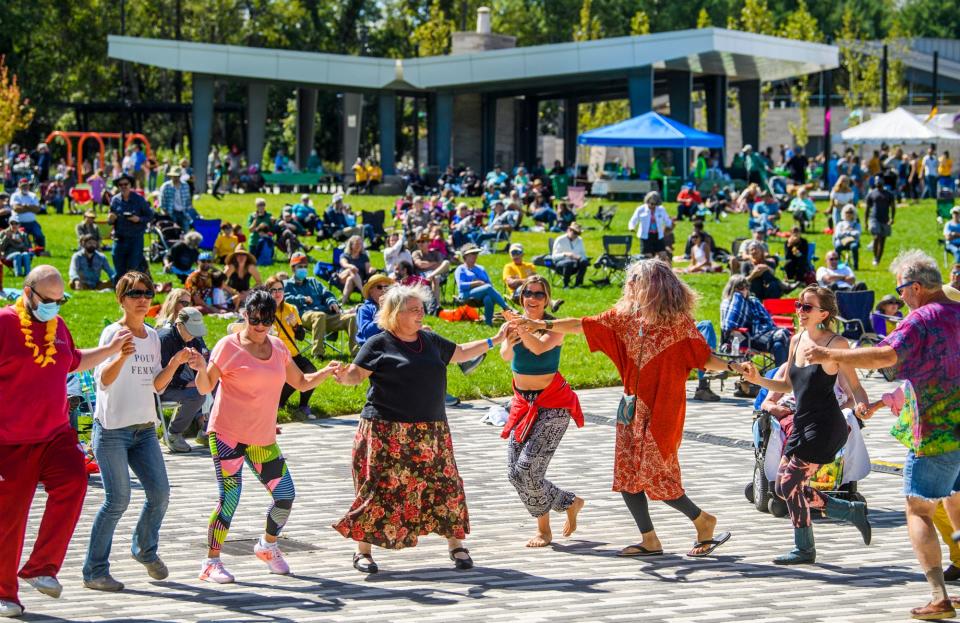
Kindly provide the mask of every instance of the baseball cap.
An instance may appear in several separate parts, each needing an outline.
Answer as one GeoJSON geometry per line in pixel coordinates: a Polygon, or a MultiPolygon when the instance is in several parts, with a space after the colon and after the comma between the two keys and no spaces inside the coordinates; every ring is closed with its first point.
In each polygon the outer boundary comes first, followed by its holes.
{"type": "Polygon", "coordinates": [[[199,255],[198,260],[202,262],[205,261],[209,262],[213,261],[213,257],[212,253],[208,252],[204,252],[199,255]]]}
{"type": "Polygon", "coordinates": [[[515,252],[521,253],[521,255],[524,251],[522,244],[518,243],[514,243],[510,245],[509,249],[509,253],[512,254],[515,252]]]}
{"type": "Polygon", "coordinates": [[[307,256],[303,253],[297,252],[290,257],[289,262],[289,266],[294,266],[299,264],[308,260],[307,256]]]}
{"type": "Polygon", "coordinates": [[[189,334],[194,337],[204,337],[207,333],[207,328],[204,322],[202,313],[196,307],[185,307],[180,310],[177,317],[177,322],[181,323],[189,334]]]}

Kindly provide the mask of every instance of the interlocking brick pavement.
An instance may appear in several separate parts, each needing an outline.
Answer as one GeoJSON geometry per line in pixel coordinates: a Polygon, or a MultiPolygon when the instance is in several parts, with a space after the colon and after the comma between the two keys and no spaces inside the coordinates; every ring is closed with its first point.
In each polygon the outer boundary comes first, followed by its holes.
{"type": "MultiPolygon", "coordinates": [[[[620,395],[617,388],[579,392],[589,423],[582,429],[570,428],[548,472],[550,478],[587,500],[577,533],[569,539],[558,535],[564,518],[554,513],[555,544],[542,550],[523,547],[536,528],[506,478],[505,443],[494,428],[479,422],[490,403],[482,400],[449,411],[459,467],[465,482],[473,532],[467,541],[478,567],[465,573],[454,570],[439,536],[425,537],[417,548],[394,552],[374,551],[382,572],[366,578],[351,567],[352,544],[330,528],[352,502],[350,451],[356,417],[284,426],[279,441],[288,458],[298,495],[284,536],[306,546],[307,551],[288,551],[292,577],[270,576],[252,553],[252,542],[261,532],[269,496],[249,477],[229,538],[243,555],[224,554],[224,561],[237,578],[235,585],[217,586],[196,580],[205,549],[206,522],[216,500],[216,484],[208,452],[196,450],[188,455],[167,455],[172,499],[161,537],[161,554],[171,571],[169,580],[155,583],[129,555],[130,537],[143,496],[138,488],[115,536],[111,573],[127,585],[121,594],[100,593],[83,588],[80,571],[94,515],[104,496],[97,477],[92,478],[84,511],[60,578],[65,588],[61,600],[51,600],[22,583],[21,592],[29,621],[447,621],[452,619],[482,621],[751,621],[901,621],[928,593],[911,551],[904,522],[900,476],[875,472],[861,483],[874,527],[873,545],[865,548],[853,526],[817,521],[818,565],[789,568],[774,566],[770,559],[793,546],[789,520],[757,512],[742,494],[752,470],[752,450],[718,443],[750,439],[750,401],[732,398],[728,384],[722,403],[688,403],[687,434],[681,450],[681,464],[689,497],[719,518],[718,529],[733,531],[733,537],[713,558],[697,560],[685,556],[696,536],[688,520],[659,502],[651,504],[651,513],[667,554],[659,558],[625,559],[613,556],[618,549],[638,540],[639,534],[619,495],[610,491],[614,434],[612,419],[620,395]]],[[[881,413],[863,430],[873,459],[900,461],[904,452],[887,433],[893,417],[881,413]]],[[[35,536],[44,497],[38,491],[27,539],[35,536]]],[[[875,398],[888,385],[872,378],[865,385],[875,398]]]]}

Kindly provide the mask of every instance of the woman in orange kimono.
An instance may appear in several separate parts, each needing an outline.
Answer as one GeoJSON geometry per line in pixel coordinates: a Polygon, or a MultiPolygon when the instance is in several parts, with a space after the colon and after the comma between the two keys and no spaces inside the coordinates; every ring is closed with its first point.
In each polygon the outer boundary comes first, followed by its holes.
{"type": "Polygon", "coordinates": [[[697,298],[692,289],[677,277],[668,264],[660,260],[642,260],[629,267],[622,297],[613,308],[596,316],[556,320],[522,321],[528,327],[563,333],[583,333],[592,352],[601,351],[614,362],[623,381],[624,393],[617,414],[613,490],[621,493],[642,534],[642,542],[621,549],[620,556],[661,556],[663,550],[649,515],[647,499],[660,500],[683,513],[693,522],[697,533],[696,541],[688,556],[699,557],[708,555],[730,538],[730,532],[715,534],[716,518],[698,508],[686,495],[682,485],[678,454],[684,423],[686,398],[685,383],[693,369],[725,370],[740,373],[738,364],[729,364],[713,355],[696,327],[692,313],[697,298]]]}

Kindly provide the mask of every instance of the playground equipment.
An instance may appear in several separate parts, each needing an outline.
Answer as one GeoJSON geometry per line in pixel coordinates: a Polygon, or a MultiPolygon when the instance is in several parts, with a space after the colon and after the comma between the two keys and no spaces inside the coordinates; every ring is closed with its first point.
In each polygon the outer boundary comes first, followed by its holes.
{"type": "Polygon", "coordinates": [[[50,133],[47,137],[45,142],[50,143],[56,138],[60,138],[65,142],[67,150],[66,161],[67,166],[74,166],[73,157],[73,148],[72,139],[77,138],[77,163],[83,164],[83,150],[84,144],[89,138],[97,141],[99,148],[100,162],[105,163],[105,146],[104,139],[121,139],[125,136],[123,147],[124,151],[132,143],[139,140],[144,145],[147,158],[152,158],[152,149],[149,141],[143,134],[137,133],[122,134],[117,132],[95,132],[61,131],[57,130],[50,133]]]}

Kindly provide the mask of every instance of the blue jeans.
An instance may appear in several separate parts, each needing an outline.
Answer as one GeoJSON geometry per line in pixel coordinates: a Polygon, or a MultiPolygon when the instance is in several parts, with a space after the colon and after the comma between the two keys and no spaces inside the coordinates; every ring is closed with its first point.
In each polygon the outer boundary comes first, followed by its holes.
{"type": "Polygon", "coordinates": [[[946,251],[952,253],[954,256],[954,263],[960,263],[960,240],[957,240],[953,242],[946,242],[945,247],[946,251]]]}
{"type": "MultiPolygon", "coordinates": [[[[712,322],[703,320],[696,323],[698,331],[702,334],[711,350],[712,351],[716,351],[718,340],[712,322]]],[[[698,370],[698,378],[702,379],[705,374],[703,370],[698,370]]]]}
{"type": "Polygon", "coordinates": [[[26,251],[24,252],[14,252],[7,255],[6,259],[12,262],[16,276],[23,277],[27,275],[31,270],[32,254],[26,251]]]}
{"type": "Polygon", "coordinates": [[[131,488],[129,469],[133,471],[140,481],[146,496],[133,536],[131,550],[134,558],[144,564],[158,560],[159,531],[168,505],[169,485],[162,455],[153,424],[115,429],[106,429],[95,419],[92,431],[92,445],[100,470],[106,498],[94,520],[87,554],[82,571],[84,580],[91,580],[109,574],[109,559],[115,527],[129,505],[131,488]]]}
{"type": "Polygon", "coordinates": [[[464,300],[477,300],[483,303],[484,311],[484,318],[487,325],[492,326],[495,305],[499,305],[504,309],[508,308],[507,303],[503,297],[492,285],[487,284],[485,285],[473,288],[465,295],[464,300]]]}
{"type": "Polygon", "coordinates": [[[45,237],[39,223],[35,221],[30,221],[32,222],[20,223],[20,227],[30,236],[33,238],[34,245],[38,247],[45,247],[45,237]]]}
{"type": "Polygon", "coordinates": [[[788,360],[790,337],[788,333],[781,329],[774,329],[760,335],[751,337],[751,345],[758,350],[769,353],[773,356],[776,366],[778,367],[788,360]]]}
{"type": "Polygon", "coordinates": [[[928,176],[930,175],[924,177],[925,183],[924,191],[921,198],[936,198],[938,176],[928,176]]]}
{"type": "Polygon", "coordinates": [[[546,222],[551,228],[558,218],[556,213],[551,207],[545,207],[539,209],[534,212],[532,217],[535,222],[546,222]]]}
{"type": "Polygon", "coordinates": [[[133,271],[138,271],[143,263],[143,236],[131,237],[117,239],[114,245],[113,254],[114,265],[116,272],[116,278],[119,280],[126,272],[133,271]]]}
{"type": "Polygon", "coordinates": [[[193,219],[192,219],[186,210],[179,211],[175,210],[171,210],[169,216],[181,229],[185,234],[189,229],[193,219]]]}
{"type": "Polygon", "coordinates": [[[960,490],[960,450],[932,456],[916,456],[913,450],[909,450],[904,461],[903,474],[903,494],[908,497],[917,497],[927,500],[936,500],[948,497],[960,490]]]}

